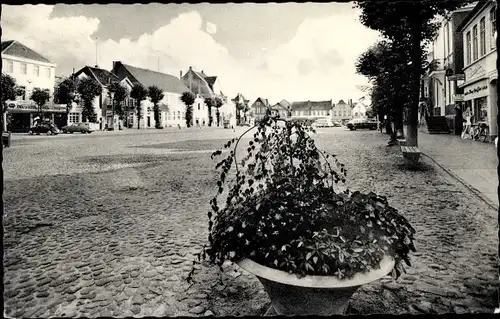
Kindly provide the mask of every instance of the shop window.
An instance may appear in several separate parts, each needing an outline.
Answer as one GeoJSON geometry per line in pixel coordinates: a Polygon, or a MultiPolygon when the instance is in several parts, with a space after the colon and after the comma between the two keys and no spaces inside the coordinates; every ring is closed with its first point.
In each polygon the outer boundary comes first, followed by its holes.
{"type": "Polygon", "coordinates": [[[79,123],[80,121],[80,113],[69,113],[68,118],[70,123],[79,123]]]}

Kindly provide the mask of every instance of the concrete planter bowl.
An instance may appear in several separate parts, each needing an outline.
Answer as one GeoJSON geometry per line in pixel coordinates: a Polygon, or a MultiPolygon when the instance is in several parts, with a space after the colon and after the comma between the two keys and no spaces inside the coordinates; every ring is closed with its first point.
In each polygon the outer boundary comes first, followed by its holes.
{"type": "Polygon", "coordinates": [[[263,266],[249,259],[245,259],[239,262],[238,266],[256,276],[264,287],[271,300],[275,312],[279,315],[316,315],[325,316],[343,314],[347,308],[349,300],[359,287],[363,285],[377,280],[385,276],[391,272],[395,264],[394,259],[386,255],[381,261],[379,269],[375,269],[368,272],[356,274],[352,279],[341,280],[336,277],[328,276],[308,276],[298,279],[296,275],[282,271],[263,266]]]}

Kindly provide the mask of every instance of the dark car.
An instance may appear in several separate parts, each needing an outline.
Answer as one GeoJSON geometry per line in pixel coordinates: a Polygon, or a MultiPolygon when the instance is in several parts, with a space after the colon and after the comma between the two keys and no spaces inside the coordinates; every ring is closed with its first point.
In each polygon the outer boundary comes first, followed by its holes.
{"type": "Polygon", "coordinates": [[[29,136],[34,134],[39,135],[43,133],[49,135],[57,135],[59,132],[58,128],[54,125],[54,124],[45,122],[43,123],[39,123],[29,129],[28,132],[29,136]]]}
{"type": "Polygon", "coordinates": [[[77,123],[73,123],[73,124],[62,127],[62,129],[61,129],[63,133],[73,133],[75,132],[86,133],[90,134],[93,130],[90,127],[89,123],[81,123],[75,124],[77,123]]]}
{"type": "Polygon", "coordinates": [[[351,120],[347,123],[347,127],[351,130],[361,129],[365,129],[376,130],[378,126],[377,122],[378,121],[369,119],[363,118],[359,118],[351,120]]]}

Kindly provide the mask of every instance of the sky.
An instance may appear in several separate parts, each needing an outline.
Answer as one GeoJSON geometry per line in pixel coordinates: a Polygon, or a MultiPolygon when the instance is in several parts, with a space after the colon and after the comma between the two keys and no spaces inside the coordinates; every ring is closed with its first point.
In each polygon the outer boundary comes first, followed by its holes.
{"type": "Polygon", "coordinates": [[[352,3],[212,4],[202,4],[68,5],[29,5],[15,6],[3,5],[1,23],[3,30],[2,40],[17,40],[45,56],[57,65],[56,75],[69,76],[73,69],[78,70],[87,65],[111,70],[113,61],[121,61],[127,64],[179,76],[180,71],[186,72],[190,66],[211,76],[218,76],[223,94],[233,97],[239,92],[252,101],[261,96],[275,103],[283,99],[290,101],[351,99],[355,101],[366,94],[359,90],[360,86],[368,84],[367,79],[355,73],[355,63],[358,56],[379,39],[379,33],[363,26],[358,19],[359,13],[352,3]]]}

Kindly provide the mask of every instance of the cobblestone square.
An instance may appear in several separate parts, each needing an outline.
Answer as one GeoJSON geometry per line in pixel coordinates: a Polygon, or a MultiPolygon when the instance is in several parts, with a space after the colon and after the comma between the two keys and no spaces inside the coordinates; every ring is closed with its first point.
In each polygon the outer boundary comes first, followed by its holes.
{"type": "MultiPolygon", "coordinates": [[[[264,315],[270,301],[256,278],[232,265],[219,277],[217,268],[201,265],[192,286],[184,281],[196,254],[205,242],[207,232],[206,213],[215,188],[214,162],[210,160],[210,152],[242,132],[212,128],[112,132],[97,132],[91,135],[13,137],[11,148],[4,149],[4,199],[5,207],[4,230],[4,295],[6,316],[17,317],[80,316],[137,316],[264,315]]],[[[367,192],[372,191],[388,197],[392,205],[401,210],[416,230],[416,253],[408,270],[397,282],[387,278],[362,287],[353,297],[348,313],[386,313],[393,314],[493,312],[496,302],[497,279],[496,262],[497,233],[496,212],[426,158],[422,158],[421,169],[412,171],[403,168],[401,156],[396,148],[386,148],[386,136],[374,131],[350,131],[345,128],[318,129],[317,144],[336,154],[348,169],[348,183],[351,188],[367,192]]]]}

